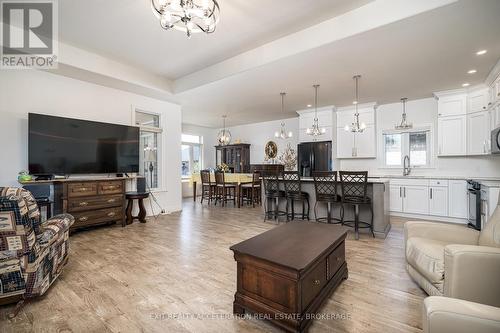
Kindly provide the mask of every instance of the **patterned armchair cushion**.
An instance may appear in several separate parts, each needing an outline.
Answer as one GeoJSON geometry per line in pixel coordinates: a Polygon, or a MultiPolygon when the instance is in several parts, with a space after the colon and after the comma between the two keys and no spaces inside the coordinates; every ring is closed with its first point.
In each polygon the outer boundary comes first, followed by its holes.
{"type": "Polygon", "coordinates": [[[74,222],[74,217],[69,214],[61,214],[56,216],[55,216],[45,222],[41,226],[42,232],[36,236],[37,239],[40,245],[44,246],[59,238],[55,236],[63,236],[64,232],[68,231],[70,227],[74,222]]]}

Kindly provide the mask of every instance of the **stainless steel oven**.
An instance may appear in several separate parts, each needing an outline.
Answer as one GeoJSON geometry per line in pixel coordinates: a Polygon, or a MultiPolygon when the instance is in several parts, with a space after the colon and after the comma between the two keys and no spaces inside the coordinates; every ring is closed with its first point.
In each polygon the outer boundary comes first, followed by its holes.
{"type": "Polygon", "coordinates": [[[477,182],[472,180],[468,180],[468,199],[469,209],[468,226],[477,230],[481,230],[481,185],[477,182]]]}
{"type": "Polygon", "coordinates": [[[495,129],[491,132],[491,153],[494,154],[500,154],[500,127],[495,129]]]}

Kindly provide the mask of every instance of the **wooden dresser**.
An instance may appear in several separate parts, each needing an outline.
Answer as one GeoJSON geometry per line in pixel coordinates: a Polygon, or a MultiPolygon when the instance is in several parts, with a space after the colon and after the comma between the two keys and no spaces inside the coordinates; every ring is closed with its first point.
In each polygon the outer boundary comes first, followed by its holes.
{"type": "Polygon", "coordinates": [[[237,288],[233,305],[233,313],[242,314],[246,311],[260,314],[263,318],[271,320],[275,324],[290,332],[301,332],[306,331],[314,315],[319,309],[322,303],[348,275],[347,265],[345,259],[345,240],[347,233],[346,229],[340,226],[311,222],[291,222],[230,247],[237,262],[237,288]]]}
{"type": "Polygon", "coordinates": [[[75,222],[71,228],[71,230],[94,225],[120,222],[123,226],[125,219],[124,211],[125,199],[125,181],[121,179],[115,180],[77,180],[73,181],[69,180],[55,184],[55,198],[59,197],[62,204],[62,212],[71,214],[75,217],[75,222]]]}

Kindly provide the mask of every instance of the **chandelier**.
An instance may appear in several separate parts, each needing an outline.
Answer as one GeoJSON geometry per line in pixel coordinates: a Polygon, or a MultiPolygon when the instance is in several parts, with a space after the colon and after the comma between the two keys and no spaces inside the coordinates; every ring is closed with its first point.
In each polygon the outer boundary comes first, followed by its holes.
{"type": "MultiPolygon", "coordinates": [[[[277,138],[286,139],[290,138],[294,135],[293,134],[291,131],[287,132],[285,128],[285,124],[282,120],[280,130],[275,132],[274,136],[277,138]]],[[[282,92],[280,93],[281,97],[281,110],[283,114],[284,112],[284,98],[286,94],[285,92],[282,92]]]]}
{"type": "Polygon", "coordinates": [[[315,90],[315,115],[312,126],[306,129],[306,134],[313,136],[319,136],[325,133],[326,129],[319,126],[319,124],[317,114],[317,107],[318,93],[318,89],[320,85],[316,84],[317,85],[313,85],[313,86],[315,90]]]}
{"type": "Polygon", "coordinates": [[[359,133],[363,133],[366,128],[366,124],[364,123],[360,123],[359,117],[358,104],[359,99],[358,88],[358,82],[361,77],[361,75],[356,75],[352,78],[355,80],[355,101],[352,103],[355,105],[355,109],[354,120],[350,125],[345,125],[344,130],[348,132],[359,133]]]}
{"type": "Polygon", "coordinates": [[[227,129],[226,128],[226,120],[227,116],[225,115],[223,115],[223,129],[220,130],[217,137],[217,142],[218,140],[219,145],[224,146],[229,144],[231,140],[231,134],[229,130],[227,129]]]}
{"type": "Polygon", "coordinates": [[[216,0],[151,0],[151,6],[154,14],[160,21],[161,27],[166,30],[173,29],[187,33],[189,39],[193,33],[205,32],[206,33],[213,33],[219,20],[220,11],[219,6],[216,0]]]}
{"type": "Polygon", "coordinates": [[[413,127],[412,123],[408,123],[407,121],[406,106],[407,98],[401,98],[402,106],[402,119],[400,123],[395,126],[395,129],[399,130],[403,130],[410,129],[413,127]]]}

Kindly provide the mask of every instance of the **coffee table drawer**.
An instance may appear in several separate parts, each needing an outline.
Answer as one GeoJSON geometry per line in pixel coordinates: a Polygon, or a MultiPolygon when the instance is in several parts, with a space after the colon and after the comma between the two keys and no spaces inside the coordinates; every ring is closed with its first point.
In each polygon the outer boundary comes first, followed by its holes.
{"type": "Polygon", "coordinates": [[[98,190],[99,194],[119,194],[124,192],[123,185],[122,181],[108,181],[106,182],[100,182],[98,187],[100,188],[98,190]]]}
{"type": "Polygon", "coordinates": [[[93,182],[83,182],[79,183],[74,183],[68,184],[68,196],[69,198],[74,197],[93,196],[97,195],[97,183],[93,182]]]}
{"type": "Polygon", "coordinates": [[[302,310],[305,310],[311,302],[318,294],[327,282],[326,261],[322,260],[308,273],[303,278],[301,282],[302,298],[302,310]]]}
{"type": "Polygon", "coordinates": [[[345,242],[342,242],[328,257],[327,259],[328,263],[328,279],[330,279],[334,276],[345,261],[345,242]]]}

